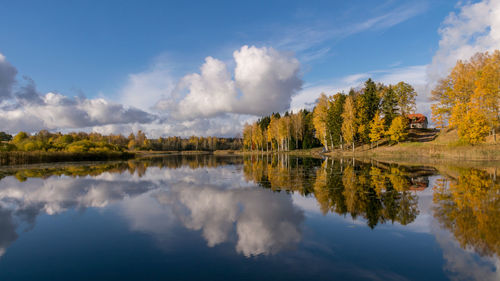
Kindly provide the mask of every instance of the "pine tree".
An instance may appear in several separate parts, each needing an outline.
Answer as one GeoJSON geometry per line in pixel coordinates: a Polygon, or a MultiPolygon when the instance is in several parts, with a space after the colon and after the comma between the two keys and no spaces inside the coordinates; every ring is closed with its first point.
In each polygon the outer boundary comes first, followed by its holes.
{"type": "Polygon", "coordinates": [[[369,134],[370,130],[369,125],[379,108],[380,99],[378,95],[377,86],[370,78],[365,83],[362,94],[360,95],[357,110],[358,108],[358,117],[359,123],[358,130],[361,140],[365,142],[369,141],[369,134]]]}
{"type": "Polygon", "coordinates": [[[384,124],[387,129],[390,125],[391,125],[392,121],[397,115],[397,110],[398,102],[396,94],[392,87],[393,86],[387,86],[383,91],[383,96],[381,104],[381,110],[384,117],[384,124]]]}
{"type": "Polygon", "coordinates": [[[0,132],[0,141],[8,141],[12,140],[13,137],[11,137],[13,136],[4,132],[0,132]]]}

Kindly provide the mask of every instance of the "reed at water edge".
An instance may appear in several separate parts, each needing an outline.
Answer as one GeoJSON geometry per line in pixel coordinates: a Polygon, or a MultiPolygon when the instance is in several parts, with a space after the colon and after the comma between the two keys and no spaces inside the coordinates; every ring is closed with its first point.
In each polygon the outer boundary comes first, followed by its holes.
{"type": "Polygon", "coordinates": [[[28,164],[48,162],[61,162],[84,161],[93,161],[116,160],[121,160],[134,158],[136,154],[129,152],[110,151],[90,152],[55,152],[35,151],[31,152],[15,151],[9,151],[5,152],[0,152],[0,165],[13,165],[28,164]]]}

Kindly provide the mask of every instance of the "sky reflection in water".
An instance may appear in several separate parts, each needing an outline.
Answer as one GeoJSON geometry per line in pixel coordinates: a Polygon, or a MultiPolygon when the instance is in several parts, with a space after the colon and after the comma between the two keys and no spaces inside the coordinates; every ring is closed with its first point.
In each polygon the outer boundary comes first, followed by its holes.
{"type": "Polygon", "coordinates": [[[27,169],[6,168],[0,171],[0,280],[65,280],[105,279],[109,280],[156,279],[163,277],[182,280],[238,278],[253,279],[286,279],[397,280],[498,280],[500,244],[500,187],[493,168],[412,167],[369,161],[274,157],[254,157],[173,156],[149,160],[78,165],[37,166],[27,169]]]}

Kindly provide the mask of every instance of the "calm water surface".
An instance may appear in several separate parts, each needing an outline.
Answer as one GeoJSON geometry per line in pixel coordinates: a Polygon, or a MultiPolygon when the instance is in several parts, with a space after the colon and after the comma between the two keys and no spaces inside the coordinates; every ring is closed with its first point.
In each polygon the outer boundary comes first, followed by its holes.
{"type": "Polygon", "coordinates": [[[371,161],[282,157],[258,157],[171,156],[162,158],[124,162],[46,165],[21,168],[0,168],[0,280],[500,280],[500,181],[496,176],[496,168],[489,167],[467,168],[450,165],[430,166],[407,166],[371,161]]]}

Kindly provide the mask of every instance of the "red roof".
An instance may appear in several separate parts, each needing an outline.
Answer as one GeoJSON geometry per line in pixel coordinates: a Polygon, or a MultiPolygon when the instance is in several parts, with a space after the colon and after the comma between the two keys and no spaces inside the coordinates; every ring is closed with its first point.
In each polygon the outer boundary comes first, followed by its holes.
{"type": "Polygon", "coordinates": [[[416,114],[410,114],[407,116],[412,122],[417,123],[423,123],[425,122],[427,118],[422,114],[418,113],[416,114]]]}

